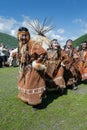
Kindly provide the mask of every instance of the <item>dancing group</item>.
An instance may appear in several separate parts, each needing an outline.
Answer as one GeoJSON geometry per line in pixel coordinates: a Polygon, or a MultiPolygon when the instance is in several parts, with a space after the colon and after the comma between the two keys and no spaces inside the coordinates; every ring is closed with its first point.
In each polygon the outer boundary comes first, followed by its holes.
{"type": "Polygon", "coordinates": [[[80,47],[77,49],[74,48],[72,43],[74,42],[70,39],[66,41],[66,44],[64,48],[61,48],[60,44],[58,43],[57,39],[53,39],[50,43],[50,45],[48,49],[46,50],[39,44],[31,39],[30,34],[28,29],[24,27],[20,27],[18,31],[18,50],[19,70],[18,89],[18,98],[22,100],[22,101],[31,105],[34,107],[40,105],[42,102],[45,95],[46,91],[61,91],[63,92],[69,85],[73,90],[77,89],[77,85],[79,81],[82,81],[87,79],[87,43],[86,41],[82,42],[80,47]]]}

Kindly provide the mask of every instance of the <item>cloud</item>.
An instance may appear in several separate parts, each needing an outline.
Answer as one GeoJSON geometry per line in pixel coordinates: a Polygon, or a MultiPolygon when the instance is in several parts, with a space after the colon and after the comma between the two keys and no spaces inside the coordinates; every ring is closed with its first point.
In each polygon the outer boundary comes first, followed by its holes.
{"type": "Polygon", "coordinates": [[[0,16],[0,32],[9,34],[10,35],[15,36],[16,37],[18,29],[19,28],[22,26],[27,27],[31,33],[31,30],[28,25],[28,21],[30,21],[29,17],[25,16],[23,16],[23,20],[21,22],[16,20],[13,18],[8,18],[7,16],[7,18],[0,16]]]}
{"type": "Polygon", "coordinates": [[[0,16],[0,32],[6,33],[11,35],[16,36],[17,29],[19,25],[19,22],[12,18],[7,18],[0,16]]]}
{"type": "Polygon", "coordinates": [[[87,33],[87,21],[84,21],[84,20],[80,18],[81,19],[77,19],[73,20],[73,24],[74,23],[79,26],[79,30],[78,30],[80,33],[82,35],[87,33]]]}
{"type": "Polygon", "coordinates": [[[73,20],[73,23],[80,25],[82,27],[87,27],[87,22],[83,20],[80,18],[81,19],[77,19],[73,20]]]}
{"type": "MultiPolygon", "coordinates": [[[[65,31],[65,29],[63,28],[59,28],[55,30],[52,30],[47,33],[46,32],[46,36],[50,39],[56,39],[61,43],[59,44],[64,45],[67,39],[70,38],[73,40],[74,40],[80,36],[86,33],[87,33],[87,22],[80,18],[78,19],[73,20],[73,23],[77,25],[75,26],[79,25],[78,26],[78,27],[79,28],[75,27],[75,31],[74,29],[75,32],[72,32],[72,29],[71,32],[69,30],[65,31]],[[69,32],[71,33],[69,34],[68,34],[69,32]],[[79,33],[79,34],[77,33],[78,31],[79,33]]],[[[17,32],[19,27],[24,26],[28,28],[32,38],[33,37],[37,34],[33,31],[32,30],[29,25],[29,22],[33,22],[33,19],[29,19],[31,18],[28,16],[24,16],[23,14],[21,22],[16,20],[17,19],[6,17],[4,17],[0,16],[0,32],[9,34],[10,35],[17,37],[17,32]]]]}
{"type": "Polygon", "coordinates": [[[56,31],[60,34],[64,34],[65,30],[62,28],[60,28],[56,31]]]}
{"type": "Polygon", "coordinates": [[[74,23],[79,24],[77,23],[82,24],[83,22],[83,21],[80,17],[79,19],[76,19],[72,21],[74,23]]]}
{"type": "MultiPolygon", "coordinates": [[[[7,16],[7,18],[0,16],[0,32],[9,34],[10,35],[17,37],[17,32],[19,27],[24,26],[28,28],[32,38],[33,37],[36,35],[29,26],[29,22],[30,22],[34,21],[27,16],[22,16],[23,20],[21,22],[16,20],[13,18],[8,18],[7,16]]],[[[57,39],[61,44],[62,46],[65,42],[66,39],[67,41],[67,37],[65,36],[64,35],[65,30],[63,28],[59,28],[59,29],[55,31],[53,30],[49,31],[46,35],[48,38],[53,39],[57,39]]]]}
{"type": "Polygon", "coordinates": [[[87,22],[80,18],[81,19],[77,19],[73,20],[73,23],[78,24],[82,27],[83,27],[87,28],[87,22]]]}
{"type": "Polygon", "coordinates": [[[53,31],[51,30],[48,34],[47,32],[47,36],[51,39],[57,39],[59,43],[63,46],[64,45],[66,40],[67,40],[67,37],[63,35],[63,36],[58,34],[58,32],[57,31],[53,31]]]}
{"type": "Polygon", "coordinates": [[[85,34],[87,33],[87,28],[83,29],[81,29],[81,31],[84,35],[85,34]]]}

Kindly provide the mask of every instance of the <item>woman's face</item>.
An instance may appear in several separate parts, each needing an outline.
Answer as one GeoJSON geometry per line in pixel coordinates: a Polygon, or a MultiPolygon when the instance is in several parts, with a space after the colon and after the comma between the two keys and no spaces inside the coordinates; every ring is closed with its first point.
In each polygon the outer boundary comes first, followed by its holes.
{"type": "Polygon", "coordinates": [[[68,49],[72,48],[72,42],[68,41],[70,42],[67,42],[66,46],[68,49]]]}
{"type": "Polygon", "coordinates": [[[55,50],[57,50],[59,45],[58,46],[58,42],[53,42],[52,44],[52,48],[55,50]]]}
{"type": "Polygon", "coordinates": [[[83,50],[87,48],[87,47],[86,43],[82,43],[82,48],[83,50]]]}
{"type": "Polygon", "coordinates": [[[24,44],[28,42],[30,38],[28,34],[25,32],[21,33],[19,35],[19,41],[23,43],[24,44]]]}

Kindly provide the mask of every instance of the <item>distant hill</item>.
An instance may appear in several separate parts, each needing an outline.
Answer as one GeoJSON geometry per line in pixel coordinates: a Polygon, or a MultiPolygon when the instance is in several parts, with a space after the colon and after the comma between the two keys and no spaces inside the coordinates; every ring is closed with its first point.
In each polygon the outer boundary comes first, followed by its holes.
{"type": "MultiPolygon", "coordinates": [[[[16,48],[18,46],[18,42],[17,38],[14,37],[8,34],[4,33],[1,33],[0,31],[0,44],[3,43],[9,48],[16,48]]],[[[87,34],[86,34],[82,36],[73,41],[74,48],[75,47],[80,45],[82,41],[87,41],[87,34]]]]}
{"type": "Polygon", "coordinates": [[[0,44],[3,43],[9,48],[15,48],[19,45],[18,44],[17,38],[14,37],[10,35],[3,33],[0,32],[0,44]]]}
{"type": "Polygon", "coordinates": [[[75,47],[80,45],[82,43],[80,42],[87,41],[87,34],[86,34],[80,37],[75,40],[74,41],[73,43],[75,47]]]}

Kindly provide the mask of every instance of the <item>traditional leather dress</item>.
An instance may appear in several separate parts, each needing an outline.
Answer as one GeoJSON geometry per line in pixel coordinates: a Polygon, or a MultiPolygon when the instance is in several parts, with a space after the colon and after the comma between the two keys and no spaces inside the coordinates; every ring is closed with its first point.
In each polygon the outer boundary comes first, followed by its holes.
{"type": "Polygon", "coordinates": [[[82,80],[87,80],[87,49],[83,50],[82,50],[79,52],[80,56],[80,62],[78,64],[80,73],[81,73],[82,80]]]}
{"type": "MultiPolygon", "coordinates": [[[[25,52],[20,54],[20,68],[19,72],[18,89],[18,98],[27,103],[31,105],[37,105],[41,103],[42,103],[43,94],[44,94],[46,85],[45,87],[44,72],[45,66],[40,62],[42,62],[44,58],[42,57],[44,56],[46,52],[39,44],[35,43],[31,40],[29,40],[29,41],[25,46],[25,48],[27,47],[27,52],[26,49],[25,49],[25,52]],[[34,60],[34,64],[33,62],[34,60]],[[37,62],[38,60],[38,64],[37,62]]],[[[21,52],[19,48],[19,53],[21,52]]]]}
{"type": "Polygon", "coordinates": [[[47,55],[48,53],[47,62],[46,60],[47,65],[47,69],[45,77],[46,77],[47,90],[51,90],[49,91],[54,90],[58,90],[59,88],[63,88],[62,89],[66,87],[65,85],[64,76],[63,78],[64,70],[63,66],[61,66],[62,58],[64,55],[63,51],[61,50],[60,49],[60,53],[59,57],[58,54],[56,50],[49,49],[47,55]]]}
{"type": "Polygon", "coordinates": [[[65,48],[64,53],[65,51],[65,53],[68,57],[68,62],[65,64],[66,68],[64,75],[64,78],[66,82],[66,85],[72,85],[77,83],[79,76],[79,72],[78,68],[76,64],[77,61],[75,60],[77,60],[79,55],[78,54],[78,53],[74,48],[70,49],[65,48]]]}

